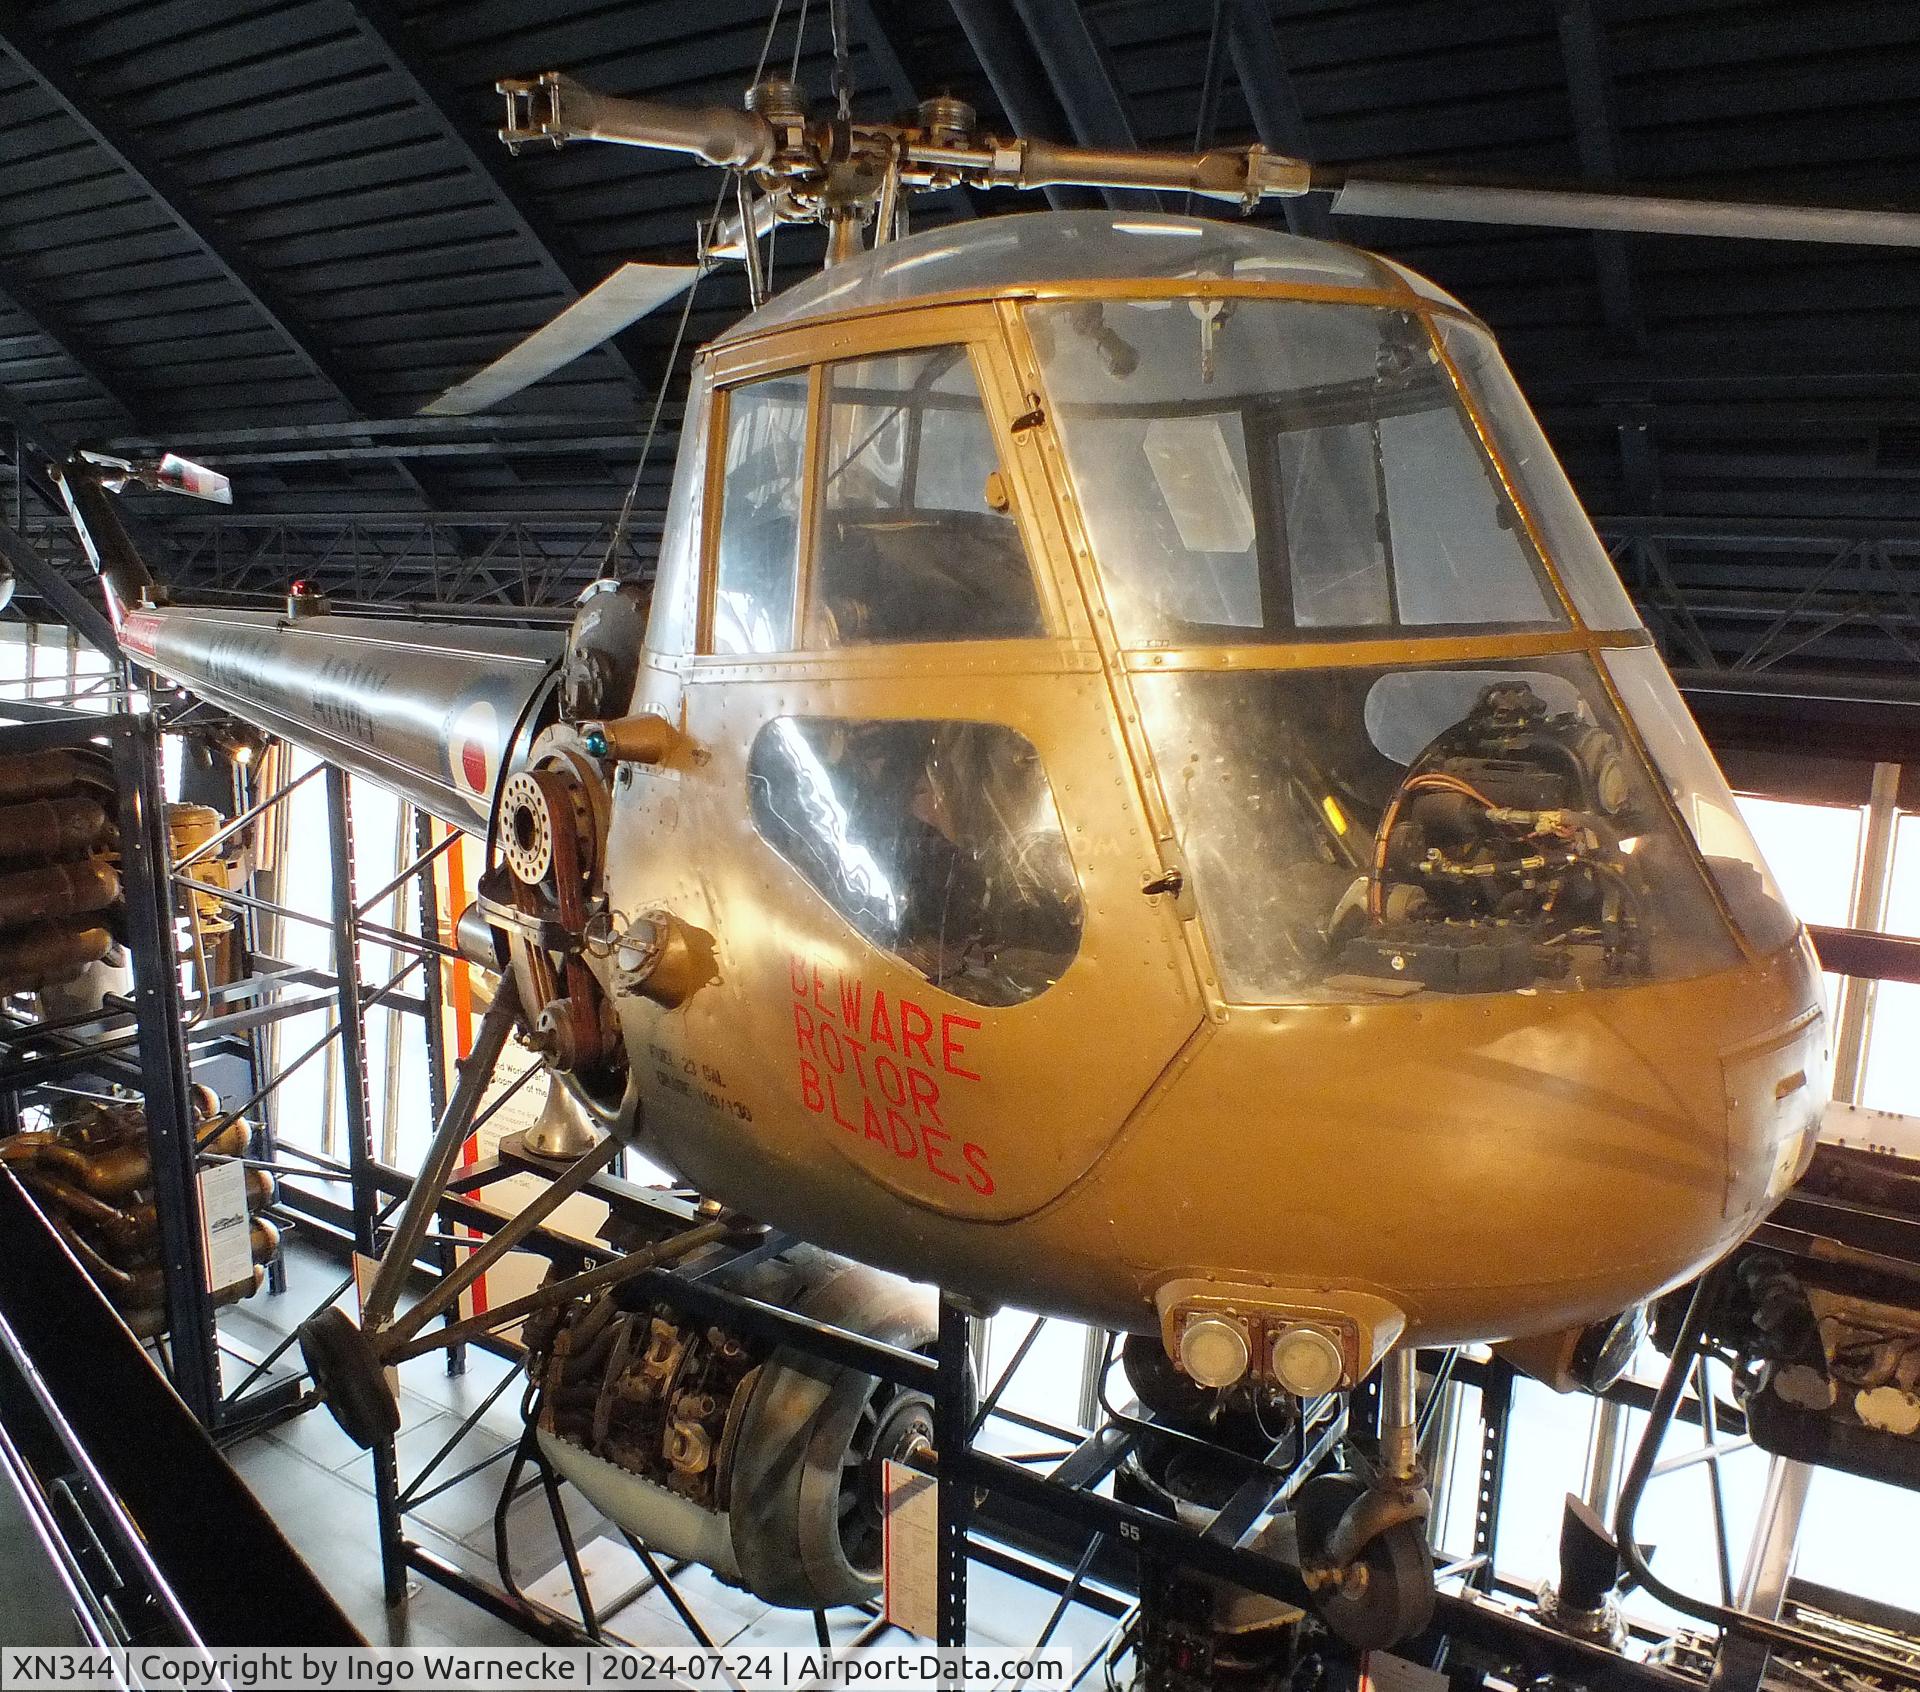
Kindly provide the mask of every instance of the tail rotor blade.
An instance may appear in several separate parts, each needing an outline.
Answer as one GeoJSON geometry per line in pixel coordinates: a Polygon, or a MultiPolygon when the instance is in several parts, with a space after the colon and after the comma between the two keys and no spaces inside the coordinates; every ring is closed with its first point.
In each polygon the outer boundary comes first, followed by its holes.
{"type": "Polygon", "coordinates": [[[1589,189],[1526,188],[1470,183],[1348,177],[1334,190],[1330,210],[1343,215],[1644,233],[1907,247],[1920,246],[1920,213],[1866,208],[1750,203],[1589,189]]]}
{"type": "Polygon", "coordinates": [[[628,262],[560,314],[475,375],[453,387],[422,408],[422,415],[467,415],[483,411],[588,352],[691,285],[700,272],[697,266],[628,262]]]}

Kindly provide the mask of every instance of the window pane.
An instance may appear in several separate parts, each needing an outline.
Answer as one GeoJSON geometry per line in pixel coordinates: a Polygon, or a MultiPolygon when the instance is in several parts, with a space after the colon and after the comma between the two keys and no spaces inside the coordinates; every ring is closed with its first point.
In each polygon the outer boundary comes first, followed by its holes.
{"type": "Polygon", "coordinates": [[[1387,623],[1392,618],[1392,597],[1369,431],[1357,424],[1285,431],[1275,439],[1279,479],[1291,491],[1285,507],[1285,544],[1290,565],[1294,618],[1301,627],[1348,627],[1387,623]]]}
{"type": "Polygon", "coordinates": [[[1439,319],[1445,344],[1482,411],[1497,446],[1547,546],[1569,596],[1584,623],[1599,629],[1637,629],[1641,621],[1579,500],[1493,341],[1482,331],[1453,319],[1439,319]]]}
{"type": "MultiPolygon", "coordinates": [[[[1881,926],[1884,932],[1920,938],[1920,814],[1901,812],[1896,816],[1892,873],[1888,885],[1885,918],[1881,926]]],[[[1844,915],[1833,921],[1845,927],[1847,919],[1844,915]]]]}
{"type": "MultiPolygon", "coordinates": [[[[1911,1037],[1920,1013],[1920,985],[1882,980],[1873,990],[1860,1102],[1871,1109],[1920,1115],[1920,1044],[1911,1037]]],[[[1920,816],[1902,813],[1897,819],[1884,931],[1895,934],[1920,935],[1920,816]]]]}
{"type": "MultiPolygon", "coordinates": [[[[1080,1323],[1049,1317],[1000,1397],[999,1406],[1069,1428],[1081,1427],[1081,1395],[1087,1372],[1088,1328],[1080,1323]]],[[[984,1381],[996,1384],[1032,1328],[1034,1313],[1011,1307],[1000,1310],[989,1320],[984,1381]]],[[[1040,1443],[1033,1432],[1001,1424],[992,1427],[1007,1449],[1030,1450],[1040,1443]]]]}
{"type": "Polygon", "coordinates": [[[805,374],[786,374],[733,389],[729,398],[724,485],[714,600],[712,650],[717,653],[766,653],[793,648],[793,609],[803,481],[808,384],[805,374]]]}
{"type": "Polygon", "coordinates": [[[1882,1603],[1912,1608],[1917,1600],[1912,1549],[1920,1540],[1920,1492],[1821,1466],[1813,1473],[1794,1572],[1798,1578],[1854,1593],[1882,1603]]]}
{"type": "Polygon", "coordinates": [[[983,723],[786,717],[767,723],[754,742],[747,766],[751,812],[758,832],[857,931],[950,993],[979,1004],[1006,1005],[1032,998],[1059,978],[1078,950],[1082,915],[1080,893],[1051,791],[1034,746],[1012,728],[983,723]]]}
{"type": "MultiPolygon", "coordinates": [[[[1837,927],[1849,926],[1865,814],[1863,808],[1796,802],[1741,795],[1735,801],[1794,913],[1804,922],[1837,927]]],[[[1920,918],[1920,897],[1915,898],[1915,915],[1920,918]]]]}
{"type": "Polygon", "coordinates": [[[966,349],[951,346],[829,366],[824,495],[807,629],[809,646],[1036,636],[1043,632],[1034,586],[966,349]]]}
{"type": "Polygon", "coordinates": [[[1691,831],[1730,913],[1756,949],[1769,953],[1790,943],[1798,930],[1795,917],[1782,896],[1684,702],[1660,658],[1650,647],[1606,651],[1603,657],[1624,702],[1691,831]]]}
{"type": "Polygon", "coordinates": [[[1382,419],[1376,430],[1388,499],[1388,539],[1402,625],[1466,624],[1500,621],[1536,624],[1554,621],[1544,584],[1533,567],[1520,524],[1477,437],[1456,407],[1424,409],[1382,419]]]}
{"type": "Polygon", "coordinates": [[[1135,678],[1142,716],[1226,995],[1239,1003],[1360,1002],[1386,995],[1582,989],[1698,975],[1737,962],[1737,951],[1700,870],[1585,655],[1486,664],[1150,673],[1135,678]]]}
{"type": "MultiPolygon", "coordinates": [[[[1865,808],[1803,803],[1736,794],[1736,804],[1794,914],[1803,922],[1843,928],[1849,926],[1864,830],[1865,808]]],[[[1824,999],[1831,1012],[1839,1005],[1841,976],[1823,973],[1824,999]]],[[[1873,1047],[1868,1048],[1868,1087],[1872,1087],[1873,1047]]],[[[1826,1079],[1830,1088],[1833,1051],[1829,1042],[1826,1079]]]]}
{"type": "Polygon", "coordinates": [[[1134,646],[1286,639],[1300,633],[1384,628],[1547,627],[1566,621],[1543,568],[1423,320],[1410,312],[1288,300],[1191,300],[1036,305],[1027,316],[1069,468],[1122,640],[1134,646]]]}

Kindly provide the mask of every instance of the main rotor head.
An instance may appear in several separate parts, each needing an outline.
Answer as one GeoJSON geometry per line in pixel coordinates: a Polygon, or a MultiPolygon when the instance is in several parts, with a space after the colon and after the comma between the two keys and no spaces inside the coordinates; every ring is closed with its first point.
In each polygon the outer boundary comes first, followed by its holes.
{"type": "MultiPolygon", "coordinates": [[[[1189,192],[1251,209],[1264,198],[1304,195],[1312,185],[1309,164],[1253,145],[1191,153],[1083,147],[1026,138],[1004,139],[981,128],[972,106],[946,95],[922,101],[912,122],[876,123],[835,115],[811,118],[802,90],[784,78],[765,79],[750,89],[740,110],[717,105],[694,107],[596,93],[557,71],[529,80],[502,80],[496,85],[506,99],[507,121],[499,134],[509,147],[595,140],[688,154],[740,172],[760,197],[754,218],[756,233],[772,222],[821,222],[838,232],[873,221],[876,243],[891,238],[901,192],[936,192],[958,187],[1038,189],[1069,186],[1189,192]]],[[[727,257],[731,231],[712,249],[727,257]]]]}

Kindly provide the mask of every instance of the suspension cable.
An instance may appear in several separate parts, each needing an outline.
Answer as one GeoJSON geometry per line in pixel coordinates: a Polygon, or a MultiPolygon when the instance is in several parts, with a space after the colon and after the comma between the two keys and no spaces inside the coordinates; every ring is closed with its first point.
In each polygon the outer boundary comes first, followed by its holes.
{"type": "MultiPolygon", "coordinates": [[[[633,511],[655,439],[669,388],[678,365],[695,298],[709,267],[703,266],[687,291],[661,381],[655,395],[638,459],[611,535],[601,572],[603,576],[613,574],[614,562],[629,533],[633,511]]],[[[750,86],[762,81],[786,0],[775,0],[763,38],[750,86]]],[[[729,189],[734,186],[730,176],[721,186],[703,228],[711,233],[718,220],[729,189]]],[[[797,69],[800,36],[804,36],[806,0],[802,3],[794,61],[797,69]]],[[[747,241],[756,239],[750,220],[742,233],[747,241]]],[[[704,236],[699,246],[704,253],[709,243],[704,236]]]]}
{"type": "Polygon", "coordinates": [[[831,87],[836,103],[837,115],[844,122],[850,119],[853,89],[850,68],[850,43],[846,0],[830,0],[829,8],[832,38],[833,60],[831,87]]]}

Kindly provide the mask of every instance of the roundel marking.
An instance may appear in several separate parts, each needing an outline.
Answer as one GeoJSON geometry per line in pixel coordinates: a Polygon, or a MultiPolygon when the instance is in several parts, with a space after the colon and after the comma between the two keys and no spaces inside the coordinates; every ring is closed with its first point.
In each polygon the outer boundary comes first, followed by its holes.
{"type": "Polygon", "coordinates": [[[500,758],[500,718],[495,706],[488,700],[475,700],[456,712],[448,729],[448,748],[450,772],[456,789],[483,812],[489,807],[500,758]]]}

